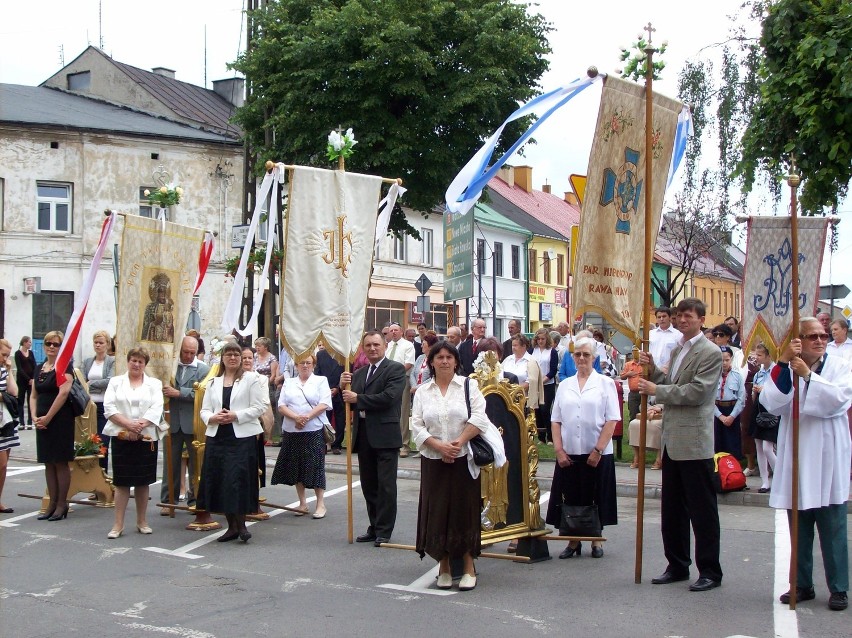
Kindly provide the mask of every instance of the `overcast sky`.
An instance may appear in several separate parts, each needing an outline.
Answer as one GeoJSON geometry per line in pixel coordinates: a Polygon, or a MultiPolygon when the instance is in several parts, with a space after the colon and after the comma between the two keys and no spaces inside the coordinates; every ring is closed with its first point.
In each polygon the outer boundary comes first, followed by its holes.
{"type": "MultiPolygon", "coordinates": [[[[62,67],[61,55],[67,65],[90,44],[98,46],[102,36],[104,50],[119,61],[145,69],[162,66],[174,69],[178,79],[202,86],[205,80],[205,28],[207,87],[212,81],[235,75],[225,67],[244,49],[245,31],[242,15],[244,0],[150,0],[141,3],[124,0],[43,0],[36,2],[4,2],[0,39],[0,83],[38,85],[62,67]]],[[[742,0],[720,0],[695,7],[675,0],[657,0],[649,3],[615,0],[606,3],[539,0],[535,8],[553,24],[551,68],[541,81],[545,91],[583,75],[589,66],[597,66],[601,72],[613,72],[622,65],[618,58],[620,46],[628,46],[650,20],[655,27],[654,42],[669,42],[663,79],[655,84],[656,91],[676,98],[677,75],[686,60],[707,57],[718,61],[720,48],[712,46],[728,39],[731,15],[740,23],[747,23],[747,16],[739,14],[742,0]]],[[[535,136],[539,144],[527,148],[524,158],[512,158],[511,163],[532,165],[535,187],[550,183],[555,194],[569,189],[568,175],[586,171],[600,92],[596,86],[585,91],[539,128],[535,136]]],[[[840,249],[833,259],[826,252],[821,283],[829,283],[829,271],[833,265],[832,282],[852,285],[852,262],[838,258],[852,249],[852,236],[840,225],[840,249]]],[[[785,195],[781,211],[758,195],[751,200],[752,214],[786,214],[789,198],[785,195]]],[[[852,212],[848,201],[840,205],[842,213],[852,212]]],[[[713,156],[713,144],[708,144],[704,156],[713,156]]]]}

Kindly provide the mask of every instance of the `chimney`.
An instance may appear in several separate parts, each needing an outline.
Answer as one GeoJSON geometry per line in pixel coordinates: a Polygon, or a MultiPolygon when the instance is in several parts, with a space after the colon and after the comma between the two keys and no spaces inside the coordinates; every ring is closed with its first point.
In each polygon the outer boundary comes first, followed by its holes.
{"type": "Polygon", "coordinates": [[[152,68],[152,72],[159,75],[173,79],[175,79],[175,70],[170,69],[163,67],[156,67],[152,68]]]}
{"type": "Polygon", "coordinates": [[[566,191],[564,194],[564,201],[572,205],[579,207],[580,205],[579,200],[576,194],[572,191],[566,191]]]}
{"type": "Polygon", "coordinates": [[[542,187],[542,192],[549,194],[551,194],[551,185],[547,184],[544,184],[542,187]]]}
{"type": "Polygon", "coordinates": [[[515,168],[515,184],[526,192],[531,193],[533,189],[532,180],[532,167],[528,166],[519,166],[515,168]]]}
{"type": "Polygon", "coordinates": [[[245,92],[245,79],[237,77],[213,81],[213,91],[235,107],[239,107],[244,104],[245,92]]]}
{"type": "Polygon", "coordinates": [[[507,183],[509,187],[514,187],[515,182],[514,177],[514,167],[509,165],[505,165],[498,170],[498,175],[503,181],[507,183]]]}

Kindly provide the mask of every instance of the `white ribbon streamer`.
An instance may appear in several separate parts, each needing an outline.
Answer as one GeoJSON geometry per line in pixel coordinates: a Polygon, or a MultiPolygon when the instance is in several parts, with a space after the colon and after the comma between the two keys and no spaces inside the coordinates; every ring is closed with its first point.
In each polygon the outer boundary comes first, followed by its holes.
{"type": "Polygon", "coordinates": [[[378,208],[381,211],[377,219],[374,248],[377,247],[382,238],[386,235],[389,225],[391,214],[396,202],[397,198],[404,195],[407,189],[395,182],[391,186],[386,196],[381,201],[378,208]]]}

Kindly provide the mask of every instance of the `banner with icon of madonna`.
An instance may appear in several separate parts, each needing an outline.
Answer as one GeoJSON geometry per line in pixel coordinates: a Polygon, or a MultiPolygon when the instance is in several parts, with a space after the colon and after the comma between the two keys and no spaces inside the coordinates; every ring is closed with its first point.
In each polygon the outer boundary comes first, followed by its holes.
{"type": "Polygon", "coordinates": [[[763,343],[768,349],[773,360],[777,360],[779,352],[792,336],[793,303],[797,303],[800,317],[814,315],[819,297],[819,281],[829,219],[822,217],[801,217],[797,219],[799,252],[797,257],[799,272],[798,300],[792,300],[792,266],[791,217],[771,217],[751,216],[748,221],[747,253],[743,285],[742,335],[744,352],[748,353],[759,343],[763,343]]]}

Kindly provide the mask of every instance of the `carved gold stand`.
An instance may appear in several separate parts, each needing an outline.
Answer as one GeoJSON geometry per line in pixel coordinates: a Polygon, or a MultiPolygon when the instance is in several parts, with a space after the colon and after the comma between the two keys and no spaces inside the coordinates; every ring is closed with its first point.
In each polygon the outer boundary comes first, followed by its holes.
{"type": "MultiPolygon", "coordinates": [[[[83,492],[93,494],[98,498],[88,503],[97,507],[114,507],[114,488],[109,478],[99,464],[100,455],[79,456],[69,463],[71,474],[70,486],[67,497],[70,502],[76,494],[83,492]]],[[[41,509],[42,513],[46,512],[49,505],[49,497],[46,492],[42,498],[41,509]]]]}
{"type": "MultiPolygon", "coordinates": [[[[194,440],[191,445],[196,455],[195,472],[191,479],[193,483],[195,496],[198,500],[201,473],[203,464],[206,435],[206,427],[200,417],[200,412],[208,382],[218,374],[219,364],[211,365],[210,370],[203,381],[195,383],[194,414],[194,440]]],[[[210,531],[222,528],[221,524],[213,519],[209,512],[195,508],[189,508],[190,512],[194,513],[195,519],[187,525],[186,529],[192,531],[210,531]]]]}

